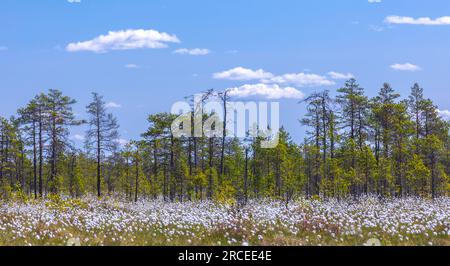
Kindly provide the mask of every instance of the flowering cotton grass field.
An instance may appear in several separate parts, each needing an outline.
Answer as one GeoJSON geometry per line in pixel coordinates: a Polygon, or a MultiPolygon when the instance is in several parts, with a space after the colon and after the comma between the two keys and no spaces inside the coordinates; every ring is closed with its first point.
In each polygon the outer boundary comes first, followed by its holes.
{"type": "Polygon", "coordinates": [[[204,202],[168,203],[160,201],[145,201],[133,203],[111,199],[101,201],[88,198],[81,200],[50,200],[21,203],[15,202],[1,202],[0,213],[0,245],[85,245],[89,246],[108,245],[151,245],[166,246],[189,245],[245,246],[250,245],[368,245],[376,244],[387,245],[450,245],[450,198],[444,197],[434,201],[416,198],[385,200],[381,201],[373,197],[367,197],[357,201],[339,201],[335,200],[321,201],[303,199],[291,204],[287,208],[282,202],[270,201],[251,202],[243,207],[204,202]]]}

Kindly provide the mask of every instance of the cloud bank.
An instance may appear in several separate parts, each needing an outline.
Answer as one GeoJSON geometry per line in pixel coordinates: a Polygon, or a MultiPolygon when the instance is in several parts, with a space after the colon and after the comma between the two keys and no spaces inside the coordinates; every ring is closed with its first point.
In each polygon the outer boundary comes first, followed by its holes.
{"type": "Polygon", "coordinates": [[[403,64],[394,64],[390,66],[393,69],[399,71],[405,71],[414,72],[422,70],[420,66],[413,64],[409,63],[405,63],[403,64]]]}
{"type": "Polygon", "coordinates": [[[77,52],[86,51],[98,53],[104,53],[109,51],[120,50],[145,49],[151,49],[166,48],[168,43],[179,43],[180,41],[176,35],[172,35],[167,33],[154,30],[134,29],[129,29],[131,30],[111,31],[105,35],[101,35],[91,40],[73,43],[68,44],[66,48],[67,52],[77,52]]]}
{"type": "Polygon", "coordinates": [[[211,53],[211,51],[207,49],[203,49],[199,48],[192,49],[182,48],[184,49],[179,49],[174,51],[175,54],[186,55],[198,56],[202,56],[207,55],[211,53]]]}
{"type": "Polygon", "coordinates": [[[390,16],[386,17],[385,22],[389,24],[397,24],[418,25],[435,26],[446,25],[450,25],[450,16],[438,17],[440,18],[433,19],[429,17],[424,17],[416,18],[404,16],[390,16]]]}
{"type": "Polygon", "coordinates": [[[292,87],[281,87],[276,84],[265,84],[262,83],[258,84],[248,84],[238,87],[228,89],[230,96],[234,96],[239,98],[256,97],[261,97],[272,100],[287,99],[303,99],[305,95],[300,91],[292,87]]]}

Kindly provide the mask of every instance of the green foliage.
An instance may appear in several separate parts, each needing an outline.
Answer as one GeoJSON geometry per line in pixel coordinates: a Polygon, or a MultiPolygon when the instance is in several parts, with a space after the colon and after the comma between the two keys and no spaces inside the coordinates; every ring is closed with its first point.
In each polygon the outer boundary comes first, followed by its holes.
{"type": "Polygon", "coordinates": [[[213,199],[219,203],[227,204],[232,205],[236,203],[236,190],[234,186],[229,182],[223,182],[219,189],[215,194],[215,198],[213,199]]]}
{"type": "Polygon", "coordinates": [[[413,155],[412,159],[409,163],[407,167],[406,177],[408,182],[408,187],[417,194],[423,196],[428,195],[429,191],[429,187],[431,172],[425,165],[422,159],[417,155],[413,155]]]}
{"type": "Polygon", "coordinates": [[[73,198],[63,199],[60,195],[56,194],[49,194],[45,203],[46,207],[56,210],[61,211],[68,210],[76,208],[79,209],[84,209],[88,208],[88,204],[86,202],[79,199],[71,199],[73,198]]]}
{"type": "MultiPolygon", "coordinates": [[[[350,79],[334,98],[329,91],[314,93],[303,102],[306,106],[307,112],[301,123],[307,127],[307,136],[302,144],[294,143],[285,128],[280,129],[278,147],[264,150],[261,145],[267,138],[263,136],[242,139],[226,138],[223,145],[221,135],[211,139],[202,136],[175,138],[172,133],[172,125],[177,115],[166,113],[148,115],[148,128],[141,139],[122,146],[118,144],[118,123],[112,115],[107,113],[101,96],[94,94],[93,102],[87,107],[91,129],[87,132],[87,149],[79,150],[69,144],[70,129],[85,122],[76,120],[72,108],[75,101],[56,89],[37,95],[25,107],[18,110],[18,118],[0,119],[0,196],[5,199],[16,197],[21,199],[59,196],[78,198],[88,194],[118,196],[130,200],[163,198],[168,201],[203,200],[208,199],[223,202],[245,202],[249,199],[269,198],[283,201],[287,204],[294,199],[304,195],[311,197],[358,197],[365,194],[377,194],[381,196],[398,196],[417,195],[433,198],[448,194],[450,169],[450,124],[440,118],[432,101],[424,97],[422,88],[415,83],[407,100],[399,100],[399,96],[389,84],[385,83],[376,97],[369,99],[355,79],[350,79]]],[[[219,94],[211,90],[204,94],[203,101],[219,94]]],[[[203,122],[209,119],[214,114],[203,114],[203,122]]]]}

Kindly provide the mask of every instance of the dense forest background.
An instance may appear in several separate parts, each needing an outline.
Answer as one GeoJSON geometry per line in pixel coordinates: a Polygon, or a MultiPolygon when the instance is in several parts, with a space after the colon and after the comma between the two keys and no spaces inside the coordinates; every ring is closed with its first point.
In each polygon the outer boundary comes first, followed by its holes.
{"type": "MultiPolygon", "coordinates": [[[[376,97],[369,99],[355,79],[351,79],[332,97],[329,91],[316,92],[300,103],[299,108],[307,107],[307,115],[298,122],[309,129],[303,143],[294,143],[286,131],[281,128],[278,147],[271,149],[261,149],[262,137],[241,139],[225,137],[227,131],[224,126],[223,135],[215,138],[197,137],[174,138],[170,125],[176,117],[168,112],[148,116],[148,130],[142,133],[142,138],[123,145],[119,144],[118,121],[107,109],[102,97],[94,92],[92,102],[85,108],[89,118],[84,121],[75,119],[72,106],[77,102],[56,89],[37,95],[12,118],[0,118],[0,194],[5,200],[16,196],[39,198],[55,195],[78,197],[92,193],[99,197],[109,196],[122,197],[131,201],[161,198],[167,201],[213,200],[232,203],[246,203],[249,199],[262,198],[280,199],[288,203],[299,196],[314,197],[356,198],[368,194],[375,194],[381,197],[396,197],[417,196],[433,198],[446,195],[449,191],[450,159],[450,123],[440,118],[436,107],[431,100],[424,97],[423,90],[418,84],[413,85],[410,96],[402,100],[390,85],[385,83],[376,97]],[[82,149],[70,143],[70,128],[88,123],[85,145],[82,149]]],[[[207,91],[204,99],[215,97],[226,103],[228,99],[225,92],[207,91]]],[[[213,114],[204,115],[205,120],[213,114]]]]}

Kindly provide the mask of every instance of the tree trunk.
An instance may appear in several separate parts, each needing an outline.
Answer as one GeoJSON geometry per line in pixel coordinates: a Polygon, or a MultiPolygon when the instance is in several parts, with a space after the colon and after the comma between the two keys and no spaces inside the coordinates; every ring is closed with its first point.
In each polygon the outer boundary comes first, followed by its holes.
{"type": "Polygon", "coordinates": [[[245,151],[245,161],[244,184],[244,203],[247,204],[248,198],[248,148],[246,148],[245,151]]]}
{"type": "Polygon", "coordinates": [[[212,200],[214,192],[213,191],[213,178],[212,174],[213,160],[213,138],[209,138],[209,175],[208,194],[208,199],[212,200]]]}
{"type": "Polygon", "coordinates": [[[33,130],[32,128],[33,140],[33,176],[34,192],[34,196],[36,200],[38,196],[37,191],[37,154],[36,127],[36,121],[33,121],[33,126],[32,124],[33,130]]]}
{"type": "Polygon", "coordinates": [[[101,139],[100,126],[99,115],[97,115],[97,194],[100,199],[101,196],[101,139]]]}
{"type": "Polygon", "coordinates": [[[139,181],[139,161],[137,157],[135,159],[135,169],[136,173],[135,182],[135,199],[134,199],[136,203],[138,201],[138,197],[139,181]]]}
{"type": "Polygon", "coordinates": [[[227,127],[226,129],[227,123],[227,92],[224,92],[223,99],[224,116],[223,127],[222,139],[221,150],[220,166],[219,175],[219,184],[221,184],[223,172],[224,172],[224,159],[225,147],[226,133],[227,127]]]}
{"type": "Polygon", "coordinates": [[[43,196],[43,144],[44,146],[43,139],[43,129],[42,112],[40,108],[39,119],[39,137],[38,135],[39,141],[39,194],[42,199],[43,196]]]}
{"type": "MultiPolygon", "coordinates": [[[[157,147],[156,138],[153,143],[153,172],[155,184],[157,183],[158,170],[157,153],[157,147]]],[[[157,197],[156,191],[155,188],[153,188],[154,192],[154,199],[158,198],[157,197]]]]}

